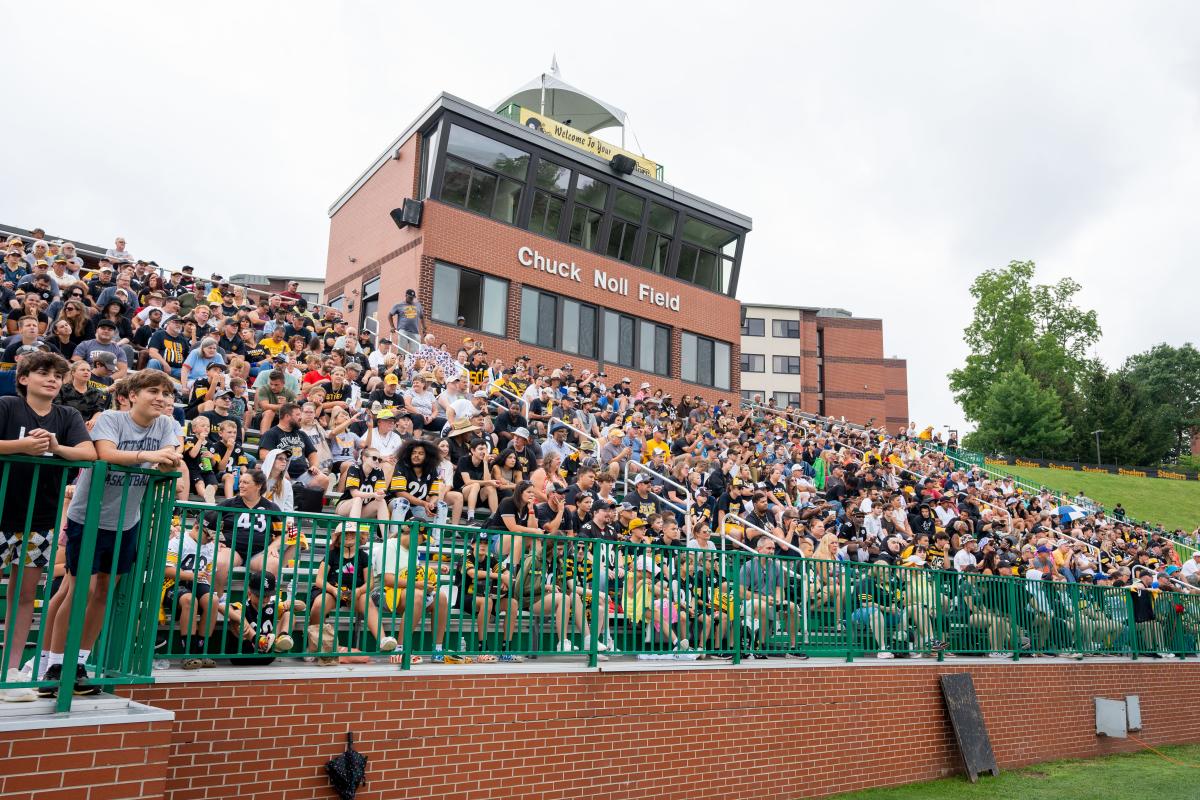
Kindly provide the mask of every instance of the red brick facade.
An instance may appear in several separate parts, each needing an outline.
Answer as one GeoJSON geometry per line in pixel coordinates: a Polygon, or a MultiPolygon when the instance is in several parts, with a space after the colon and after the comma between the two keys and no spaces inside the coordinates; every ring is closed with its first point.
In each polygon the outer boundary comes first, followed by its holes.
{"type": "Polygon", "coordinates": [[[1140,695],[1143,727],[1138,737],[1152,744],[1200,742],[1200,722],[1189,700],[1200,690],[1200,663],[938,664],[919,665],[764,667],[617,672],[519,673],[465,669],[461,675],[342,676],[309,681],[169,684],[132,689],[135,700],[176,712],[166,794],[174,800],[227,797],[251,800],[295,800],[330,796],[322,765],[343,749],[346,730],[353,730],[361,751],[370,757],[364,800],[383,798],[636,798],[819,797],[835,792],[928,779],[960,772],[960,761],[939,691],[940,673],[971,671],[1000,767],[1009,768],[1055,758],[1080,758],[1140,749],[1136,742],[1095,736],[1093,696],[1140,695]]]}
{"type": "Polygon", "coordinates": [[[0,733],[0,800],[158,800],[164,796],[172,735],[171,722],[163,721],[100,726],[60,727],[0,733]]]}

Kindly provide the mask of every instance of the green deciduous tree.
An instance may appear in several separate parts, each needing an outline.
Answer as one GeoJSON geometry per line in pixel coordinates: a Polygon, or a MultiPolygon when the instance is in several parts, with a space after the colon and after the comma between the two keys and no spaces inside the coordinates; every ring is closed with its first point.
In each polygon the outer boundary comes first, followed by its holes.
{"type": "Polygon", "coordinates": [[[1100,362],[1090,362],[1079,383],[1079,405],[1071,419],[1075,435],[1066,456],[1082,462],[1090,462],[1096,459],[1094,431],[1101,430],[1101,457],[1104,462],[1127,465],[1154,465],[1160,463],[1170,451],[1174,441],[1174,434],[1165,408],[1154,400],[1144,388],[1133,381],[1125,370],[1109,373],[1100,362]]]}
{"type": "Polygon", "coordinates": [[[1053,389],[1042,387],[1027,373],[1022,363],[1018,362],[1001,375],[989,388],[980,413],[978,429],[967,438],[967,447],[984,451],[1032,457],[1042,457],[1056,454],[1072,438],[1072,431],[1063,417],[1061,403],[1057,394],[1053,389]]]}
{"type": "Polygon", "coordinates": [[[1172,432],[1171,455],[1182,455],[1190,452],[1191,431],[1200,426],[1200,352],[1189,342],[1180,347],[1159,344],[1147,351],[1127,358],[1123,371],[1132,384],[1137,386],[1154,404],[1160,407],[1172,432]]]}
{"type": "Polygon", "coordinates": [[[975,300],[974,318],[964,332],[964,338],[971,351],[964,366],[949,373],[950,386],[967,418],[979,422],[1000,377],[1019,365],[1041,387],[1052,387],[1062,403],[1072,404],[1076,379],[1085,364],[1087,351],[1100,337],[1100,328],[1094,311],[1076,308],[1074,298],[1081,286],[1069,277],[1050,285],[1033,283],[1036,266],[1032,261],[1012,261],[1006,268],[987,270],[977,277],[970,290],[975,300]]]}

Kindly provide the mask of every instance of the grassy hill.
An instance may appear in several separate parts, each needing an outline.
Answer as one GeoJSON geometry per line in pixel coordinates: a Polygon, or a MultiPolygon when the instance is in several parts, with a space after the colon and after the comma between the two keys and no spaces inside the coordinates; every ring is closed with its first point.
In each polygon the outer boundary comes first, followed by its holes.
{"type": "Polygon", "coordinates": [[[1073,497],[1079,491],[1110,509],[1118,503],[1122,504],[1131,517],[1165,525],[1169,531],[1178,528],[1190,531],[1200,525],[1200,481],[1177,481],[1164,479],[1079,472],[1075,473],[1047,468],[1006,466],[1001,469],[1036,485],[1043,485],[1073,497]]]}

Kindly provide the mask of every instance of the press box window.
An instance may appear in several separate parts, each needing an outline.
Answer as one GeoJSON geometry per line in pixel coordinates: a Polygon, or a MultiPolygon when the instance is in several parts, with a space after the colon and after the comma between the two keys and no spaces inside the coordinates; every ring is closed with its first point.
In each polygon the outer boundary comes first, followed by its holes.
{"type": "Polygon", "coordinates": [[[730,344],[683,332],[681,339],[682,346],[681,357],[681,376],[683,380],[723,390],[730,389],[731,349],[730,344]]]}
{"type": "Polygon", "coordinates": [[[472,271],[439,262],[435,264],[432,311],[433,320],[456,326],[461,315],[465,327],[502,337],[506,335],[508,282],[472,271]]]}
{"type": "Polygon", "coordinates": [[[580,174],[577,178],[573,199],[574,203],[568,239],[569,243],[591,250],[596,250],[599,246],[599,230],[607,197],[608,185],[591,177],[580,174]]]}
{"type": "Polygon", "coordinates": [[[631,193],[618,189],[614,198],[613,215],[609,236],[607,252],[609,256],[629,263],[634,262],[634,249],[645,204],[643,199],[631,193]]]}
{"type": "Polygon", "coordinates": [[[596,357],[597,323],[597,311],[596,307],[523,286],[520,334],[521,341],[543,347],[591,358],[596,357]]]}
{"type": "Polygon", "coordinates": [[[800,374],[801,369],[800,364],[800,357],[790,356],[773,356],[773,372],[779,374],[800,374]]]}
{"type": "Polygon", "coordinates": [[[651,202],[647,222],[647,231],[640,264],[645,268],[661,274],[665,272],[677,222],[677,212],[660,204],[651,202]]]}
{"type": "Polygon", "coordinates": [[[765,371],[765,356],[761,354],[752,354],[743,352],[741,355],[741,370],[744,372],[750,372],[761,373],[765,371]]]}
{"type": "Polygon", "coordinates": [[[677,278],[723,293],[728,291],[729,282],[732,275],[738,239],[738,233],[692,218],[686,218],[682,232],[682,242],[677,270],[677,278]]]}
{"type": "Polygon", "coordinates": [[[510,224],[515,223],[528,170],[530,158],[528,153],[498,142],[475,132],[452,125],[448,138],[441,196],[443,201],[510,224]]]}
{"type": "Polygon", "coordinates": [[[764,318],[751,318],[747,317],[743,322],[741,330],[741,335],[746,336],[751,336],[760,337],[765,336],[765,322],[764,318]]]}
{"type": "Polygon", "coordinates": [[[558,237],[572,173],[569,169],[548,160],[539,158],[535,170],[534,182],[535,182],[534,196],[528,228],[533,232],[553,239],[558,237]]]}
{"type": "Polygon", "coordinates": [[[605,309],[602,314],[602,338],[603,342],[602,357],[603,361],[662,375],[669,375],[670,353],[670,331],[668,327],[614,312],[605,309]]]}

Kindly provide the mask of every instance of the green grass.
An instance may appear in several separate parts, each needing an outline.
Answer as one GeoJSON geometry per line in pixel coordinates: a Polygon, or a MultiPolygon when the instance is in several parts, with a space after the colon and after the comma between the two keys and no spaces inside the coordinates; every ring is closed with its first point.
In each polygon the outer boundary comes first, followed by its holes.
{"type": "Polygon", "coordinates": [[[1047,468],[1004,466],[988,468],[1010,473],[1035,485],[1043,485],[1071,496],[1082,490],[1088,497],[1110,509],[1120,502],[1131,517],[1165,525],[1169,531],[1180,528],[1190,532],[1200,524],[1200,481],[1176,481],[1166,479],[1079,472],[1069,472],[1047,468]]]}
{"type": "Polygon", "coordinates": [[[977,784],[971,784],[965,776],[884,789],[875,789],[838,795],[835,800],[1010,800],[1081,800],[1095,798],[1110,800],[1142,800],[1149,797],[1178,798],[1200,796],[1197,781],[1200,777],[1200,744],[1157,748],[1169,757],[1193,766],[1173,764],[1148,751],[1084,760],[1050,762],[1012,771],[1002,770],[999,777],[981,775],[977,784]]]}

